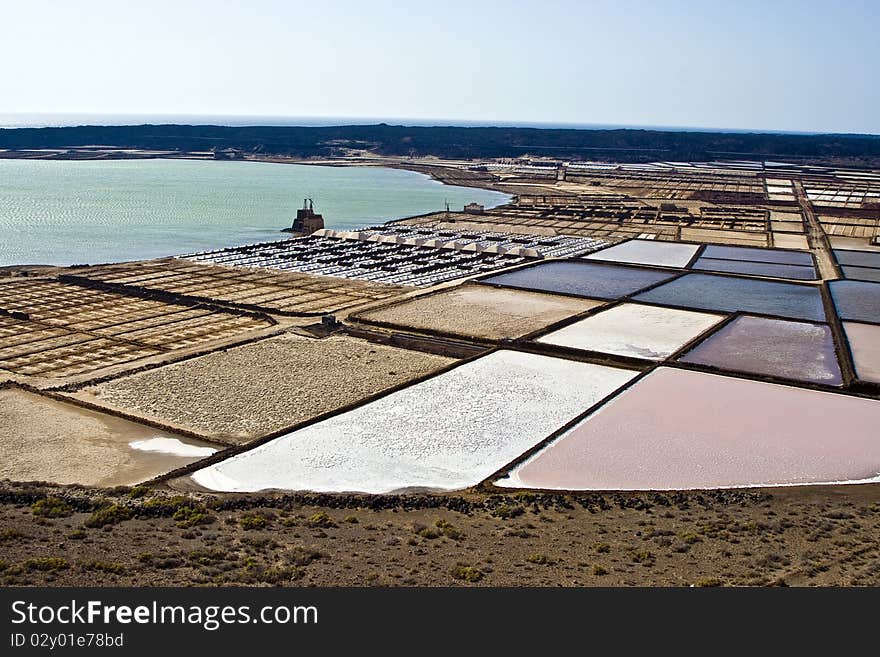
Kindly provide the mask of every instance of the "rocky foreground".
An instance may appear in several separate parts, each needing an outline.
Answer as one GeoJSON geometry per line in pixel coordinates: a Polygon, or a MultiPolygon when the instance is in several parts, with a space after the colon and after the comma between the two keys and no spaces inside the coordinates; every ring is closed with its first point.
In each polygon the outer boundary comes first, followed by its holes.
{"type": "Polygon", "coordinates": [[[496,495],[485,494],[384,496],[316,495],[183,496],[139,487],[105,490],[0,482],[0,583],[13,586],[70,585],[148,586],[179,585],[343,586],[560,586],[877,585],[880,581],[880,485],[679,493],[560,495],[522,494],[496,495]]]}

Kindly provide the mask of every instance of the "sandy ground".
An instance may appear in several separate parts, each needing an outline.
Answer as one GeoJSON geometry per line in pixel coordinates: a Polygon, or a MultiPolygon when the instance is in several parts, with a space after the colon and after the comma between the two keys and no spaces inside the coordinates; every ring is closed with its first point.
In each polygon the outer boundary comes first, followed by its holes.
{"type": "Polygon", "coordinates": [[[347,337],[335,336],[320,340],[288,334],[113,380],[84,390],[81,395],[98,403],[122,409],[134,415],[189,429],[202,435],[243,442],[339,408],[452,363],[453,359],[371,343],[347,337]]]}
{"type": "MultiPolygon", "coordinates": [[[[0,391],[0,477],[26,481],[46,481],[67,484],[72,483],[107,486],[138,483],[197,460],[160,453],[138,451],[128,446],[131,441],[174,436],[104,414],[95,413],[20,390],[8,389],[0,391]]],[[[180,439],[189,444],[203,444],[187,439],[180,439]]]]}
{"type": "Polygon", "coordinates": [[[599,494],[584,496],[491,496],[487,495],[382,497],[314,496],[162,499],[101,492],[33,488],[0,483],[0,580],[4,585],[203,586],[238,584],[261,586],[481,586],[780,585],[880,585],[880,485],[785,489],[757,493],[732,491],[683,494],[599,494]],[[69,517],[36,518],[30,505],[48,495],[61,495],[72,507],[69,517]],[[93,509],[115,503],[127,511],[109,514],[122,522],[94,528],[93,509]],[[204,524],[186,527],[190,513],[179,509],[195,509],[204,524]]]}
{"type": "Polygon", "coordinates": [[[411,329],[436,331],[463,336],[494,340],[517,338],[569,317],[599,306],[602,302],[586,299],[578,299],[518,290],[507,290],[475,285],[465,285],[446,292],[415,299],[411,301],[369,311],[356,317],[411,329]]]}
{"type": "Polygon", "coordinates": [[[809,245],[805,236],[801,235],[790,234],[777,232],[773,232],[773,246],[778,248],[799,249],[805,250],[809,249],[809,245]]]}

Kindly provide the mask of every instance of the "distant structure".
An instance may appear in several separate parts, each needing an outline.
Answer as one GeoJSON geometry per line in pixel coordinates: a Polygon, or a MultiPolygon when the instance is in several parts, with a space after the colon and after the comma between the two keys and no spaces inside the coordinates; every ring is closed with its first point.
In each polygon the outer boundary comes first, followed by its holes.
{"type": "Polygon", "coordinates": [[[241,150],[233,148],[227,148],[223,149],[213,149],[213,156],[215,160],[238,160],[243,159],[244,155],[241,150]]]}
{"type": "Polygon", "coordinates": [[[290,228],[283,229],[284,232],[289,232],[302,235],[308,235],[316,231],[324,228],[324,224],[323,215],[314,213],[313,202],[311,198],[304,199],[303,208],[298,210],[295,220],[290,228]]]}
{"type": "Polygon", "coordinates": [[[474,214],[484,214],[484,205],[473,202],[464,205],[463,210],[465,213],[474,214]]]}

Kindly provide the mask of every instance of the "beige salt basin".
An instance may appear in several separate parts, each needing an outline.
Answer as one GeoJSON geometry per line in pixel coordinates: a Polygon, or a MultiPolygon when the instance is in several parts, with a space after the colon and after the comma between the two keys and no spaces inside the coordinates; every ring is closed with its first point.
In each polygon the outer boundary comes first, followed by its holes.
{"type": "Polygon", "coordinates": [[[96,404],[119,409],[130,415],[185,428],[210,438],[241,443],[334,410],[454,363],[453,359],[369,342],[344,336],[316,339],[290,334],[286,334],[105,382],[76,393],[77,397],[96,404]]]}
{"type": "Polygon", "coordinates": [[[454,289],[359,314],[359,318],[422,331],[433,331],[492,340],[518,338],[562,320],[589,310],[605,302],[584,298],[575,298],[515,289],[507,289],[478,285],[465,285],[454,289]]]}
{"type": "Polygon", "coordinates": [[[163,432],[106,414],[94,412],[17,389],[0,390],[0,478],[21,481],[45,481],[60,484],[76,484],[99,486],[131,485],[145,481],[208,456],[217,449],[205,443],[163,432]]]}
{"type": "Polygon", "coordinates": [[[843,325],[850,347],[857,377],[863,381],[880,384],[880,325],[868,324],[853,322],[844,322],[843,325]]]}
{"type": "Polygon", "coordinates": [[[505,487],[570,490],[673,490],[880,481],[880,401],[679,369],[660,368],[614,398],[497,483],[505,487]]]}

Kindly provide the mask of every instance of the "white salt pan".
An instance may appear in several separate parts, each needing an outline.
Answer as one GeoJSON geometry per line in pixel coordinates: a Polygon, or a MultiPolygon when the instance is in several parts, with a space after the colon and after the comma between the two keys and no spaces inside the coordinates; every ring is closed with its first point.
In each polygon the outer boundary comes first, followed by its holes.
{"type": "Polygon", "coordinates": [[[588,259],[626,263],[675,267],[685,267],[699,248],[699,245],[670,242],[636,239],[615,245],[584,257],[588,259]]]}
{"type": "Polygon", "coordinates": [[[136,450],[148,452],[155,452],[173,455],[183,457],[207,457],[217,452],[219,450],[209,447],[201,447],[185,443],[180,440],[175,438],[156,437],[148,439],[129,442],[129,446],[136,450]]]}
{"type": "Polygon", "coordinates": [[[209,489],[227,491],[254,491],[270,489],[381,493],[411,489],[459,489],[475,485],[581,413],[634,378],[637,372],[513,351],[501,350],[348,412],[298,430],[195,473],[192,480],[209,489]]]}
{"type": "Polygon", "coordinates": [[[721,320],[721,316],[706,313],[628,303],[624,303],[586,318],[539,338],[538,342],[577,349],[654,360],[660,360],[667,357],[721,320]]]}

